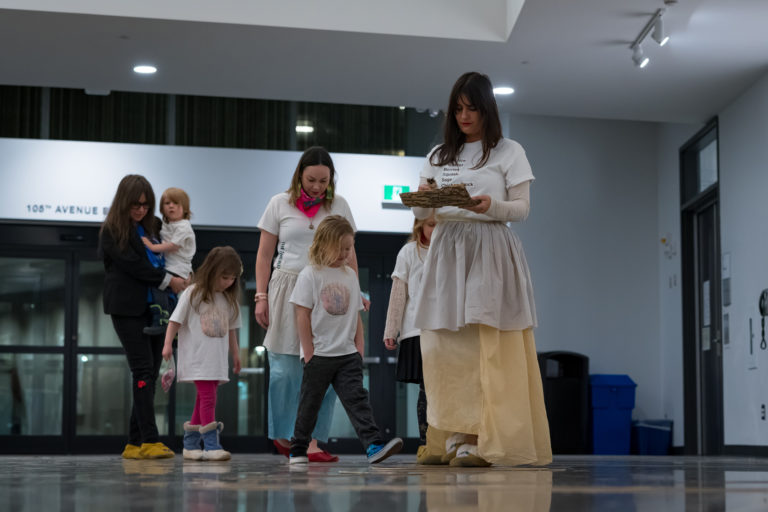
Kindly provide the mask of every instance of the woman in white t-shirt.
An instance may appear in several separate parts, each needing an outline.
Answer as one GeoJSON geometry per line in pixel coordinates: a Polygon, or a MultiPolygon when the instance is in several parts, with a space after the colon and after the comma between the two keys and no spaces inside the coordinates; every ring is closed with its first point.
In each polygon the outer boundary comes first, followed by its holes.
{"type": "Polygon", "coordinates": [[[455,466],[546,464],[551,461],[551,445],[533,333],[536,318],[530,274],[521,243],[506,223],[525,220],[529,211],[529,186],[534,177],[521,144],[503,137],[498,112],[489,77],[473,72],[461,75],[451,91],[444,129],[444,142],[431,151],[420,176],[420,190],[429,189],[428,180],[435,180],[440,187],[463,183],[479,204],[467,207],[413,208],[417,218],[428,218],[434,210],[438,222],[424,266],[421,291],[415,306],[416,326],[420,328],[424,379],[429,407],[427,417],[430,428],[440,429],[446,438],[444,460],[455,466]]]}
{"type": "MultiPolygon", "coordinates": [[[[258,323],[268,331],[263,344],[267,350],[270,369],[268,404],[268,436],[281,454],[288,456],[290,443],[294,428],[302,378],[302,369],[299,357],[299,338],[296,330],[293,306],[288,301],[295,285],[298,274],[309,263],[308,252],[314,236],[316,226],[328,215],[339,215],[347,219],[354,229],[355,225],[347,200],[335,193],[335,168],[329,153],[323,147],[311,147],[302,154],[295,171],[288,190],[272,197],[258,223],[260,238],[256,264],[255,316],[258,323]]],[[[330,388],[325,396],[308,450],[309,460],[313,462],[334,462],[339,459],[318,447],[317,441],[326,442],[329,435],[336,395],[330,388]]],[[[357,273],[357,259],[353,249],[349,264],[357,273]]]]}

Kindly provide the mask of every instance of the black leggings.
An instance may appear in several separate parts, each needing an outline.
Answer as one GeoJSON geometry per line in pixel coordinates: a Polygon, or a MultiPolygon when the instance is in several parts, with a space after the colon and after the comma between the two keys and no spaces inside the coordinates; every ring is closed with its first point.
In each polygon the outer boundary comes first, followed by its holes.
{"type": "Polygon", "coordinates": [[[139,317],[114,315],[111,316],[115,330],[125,351],[127,359],[132,375],[133,404],[130,420],[128,443],[137,445],[158,442],[159,436],[155,419],[154,402],[155,386],[162,361],[163,335],[149,336],[143,333],[143,328],[147,326],[150,319],[147,314],[139,317]]]}

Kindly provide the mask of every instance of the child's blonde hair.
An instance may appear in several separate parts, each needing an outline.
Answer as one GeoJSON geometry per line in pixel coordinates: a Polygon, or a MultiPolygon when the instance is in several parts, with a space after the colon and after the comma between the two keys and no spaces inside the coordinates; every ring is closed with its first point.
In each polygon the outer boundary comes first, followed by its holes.
{"type": "Polygon", "coordinates": [[[419,247],[426,249],[429,247],[429,243],[424,235],[424,225],[429,221],[435,218],[434,213],[433,215],[424,219],[415,219],[411,236],[407,242],[415,241],[419,247]]]}
{"type": "Polygon", "coordinates": [[[311,246],[309,250],[309,260],[312,265],[317,266],[329,266],[334,263],[340,254],[342,238],[346,235],[350,235],[354,236],[354,230],[347,219],[338,215],[331,215],[324,218],[318,226],[311,246]]]}
{"type": "Polygon", "coordinates": [[[239,315],[239,302],[241,287],[241,278],[243,270],[242,261],[235,249],[229,246],[214,247],[208,254],[199,269],[194,273],[193,280],[194,287],[191,292],[190,303],[197,312],[201,302],[213,303],[216,279],[224,275],[234,276],[235,280],[231,286],[222,292],[227,300],[235,318],[239,315]]]}
{"type": "Polygon", "coordinates": [[[169,222],[163,210],[163,203],[167,200],[173,201],[181,206],[183,210],[183,219],[189,220],[191,218],[190,201],[188,194],[183,190],[172,186],[164,191],[160,199],[160,209],[164,222],[169,222]]]}

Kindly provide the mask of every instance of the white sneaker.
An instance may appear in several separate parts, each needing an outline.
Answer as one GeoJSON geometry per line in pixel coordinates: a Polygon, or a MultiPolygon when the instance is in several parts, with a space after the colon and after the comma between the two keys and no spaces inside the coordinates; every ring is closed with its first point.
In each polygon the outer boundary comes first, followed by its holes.
{"type": "Polygon", "coordinates": [[[309,460],[307,455],[304,456],[298,455],[299,456],[290,455],[289,458],[289,464],[308,464],[309,460]]]}
{"type": "Polygon", "coordinates": [[[204,450],[202,460],[207,461],[223,461],[231,459],[231,454],[227,451],[222,449],[220,450],[204,450]]]}
{"type": "Polygon", "coordinates": [[[461,445],[465,444],[467,435],[463,433],[455,433],[446,440],[446,453],[442,457],[442,463],[447,464],[455,457],[458,449],[461,445]]]}
{"type": "Polygon", "coordinates": [[[183,458],[186,460],[192,460],[199,461],[203,460],[204,455],[203,450],[199,449],[193,450],[189,450],[185,448],[183,451],[183,458]]]}

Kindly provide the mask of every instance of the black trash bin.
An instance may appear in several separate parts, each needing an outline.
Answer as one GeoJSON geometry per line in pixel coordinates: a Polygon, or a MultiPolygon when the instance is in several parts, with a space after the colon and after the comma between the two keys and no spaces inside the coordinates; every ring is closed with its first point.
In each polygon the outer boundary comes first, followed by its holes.
{"type": "Polygon", "coordinates": [[[589,357],[577,353],[561,351],[538,353],[538,361],[542,377],[545,404],[549,423],[552,448],[554,454],[591,454],[589,420],[589,357]]]}

